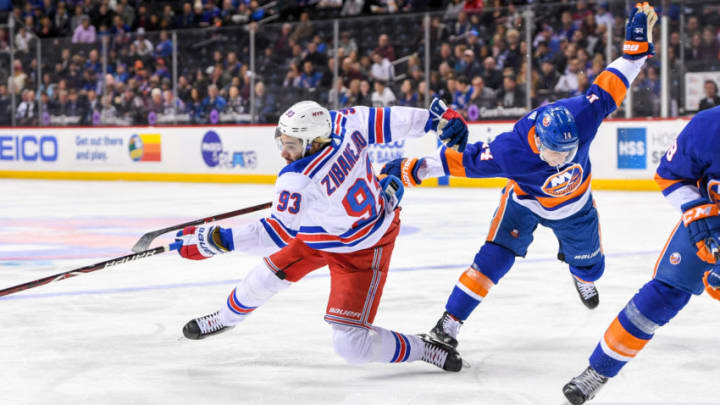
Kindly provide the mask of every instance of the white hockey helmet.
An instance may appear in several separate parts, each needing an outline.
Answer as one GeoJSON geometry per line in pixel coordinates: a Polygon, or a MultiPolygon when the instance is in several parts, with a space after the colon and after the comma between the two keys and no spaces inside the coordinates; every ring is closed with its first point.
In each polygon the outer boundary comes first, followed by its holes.
{"type": "Polygon", "coordinates": [[[318,103],[313,101],[302,101],[293,105],[281,115],[277,126],[275,136],[278,140],[281,134],[300,139],[303,153],[307,152],[313,142],[326,143],[330,143],[331,123],[329,111],[318,103]]]}

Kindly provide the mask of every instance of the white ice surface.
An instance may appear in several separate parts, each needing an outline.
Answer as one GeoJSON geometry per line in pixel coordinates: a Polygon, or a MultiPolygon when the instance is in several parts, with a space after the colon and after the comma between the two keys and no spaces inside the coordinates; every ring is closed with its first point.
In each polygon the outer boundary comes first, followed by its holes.
{"type": "MultiPolygon", "coordinates": [[[[602,303],[595,311],[587,311],[576,295],[566,266],[556,260],[557,241],[548,229],[540,227],[526,259],[520,259],[461,329],[459,350],[470,366],[459,373],[446,373],[425,363],[348,365],[332,352],[330,327],[322,321],[329,287],[327,270],[315,272],[268,303],[231,332],[199,342],[182,339],[181,328],[188,319],[217,310],[235,283],[260,259],[235,253],[202,262],[186,261],[171,253],[49,284],[0,299],[0,404],[412,404],[563,405],[562,386],[587,366],[587,359],[607,326],[637,289],[650,279],[657,256],[679,216],[658,193],[596,192],[607,262],[605,276],[597,283],[602,303]]],[[[59,182],[2,180],[0,204],[0,289],[127,253],[137,238],[147,231],[265,201],[273,194],[269,186],[102,182],[59,182]]],[[[408,333],[426,332],[435,323],[459,274],[469,264],[484,239],[499,196],[498,190],[433,188],[407,190],[403,204],[403,234],[398,238],[376,324],[408,333]]],[[[718,405],[717,382],[720,375],[720,304],[705,295],[696,298],[668,325],[660,329],[644,350],[590,402],[595,405],[666,404],[718,405]]],[[[224,223],[240,224],[259,217],[252,215],[224,223]]]]}

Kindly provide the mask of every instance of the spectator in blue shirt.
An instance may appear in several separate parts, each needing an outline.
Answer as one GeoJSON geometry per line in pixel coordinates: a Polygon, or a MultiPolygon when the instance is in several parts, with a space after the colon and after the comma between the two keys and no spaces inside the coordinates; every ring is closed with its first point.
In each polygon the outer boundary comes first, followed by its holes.
{"type": "Polygon", "coordinates": [[[197,88],[193,87],[190,92],[190,99],[187,104],[187,111],[190,117],[192,123],[203,123],[205,119],[205,115],[203,111],[203,101],[197,88]]]}
{"type": "Polygon", "coordinates": [[[206,117],[210,114],[212,110],[216,110],[218,112],[224,111],[226,104],[226,100],[221,96],[219,94],[217,86],[214,84],[210,84],[208,87],[208,96],[203,100],[201,108],[206,117]]]}
{"type": "Polygon", "coordinates": [[[300,76],[298,87],[303,88],[316,88],[320,82],[322,78],[322,73],[315,71],[312,62],[306,60],[303,65],[303,72],[300,76]]]}
{"type": "Polygon", "coordinates": [[[159,42],[155,47],[155,56],[159,57],[164,58],[168,57],[172,55],[173,45],[172,41],[169,37],[168,32],[164,30],[160,32],[160,38],[159,42]]]}

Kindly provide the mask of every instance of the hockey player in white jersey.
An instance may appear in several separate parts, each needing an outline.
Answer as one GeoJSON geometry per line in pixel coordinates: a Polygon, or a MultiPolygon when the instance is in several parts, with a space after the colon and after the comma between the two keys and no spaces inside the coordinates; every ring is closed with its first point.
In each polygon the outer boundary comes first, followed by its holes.
{"type": "Polygon", "coordinates": [[[270,216],[243,228],[222,228],[214,225],[187,228],[177,234],[183,244],[179,253],[185,258],[198,260],[234,250],[249,251],[262,247],[271,247],[277,250],[252,269],[229,295],[216,313],[190,320],[182,330],[188,339],[200,339],[232,328],[273,296],[301,279],[307,274],[326,265],[330,268],[331,288],[325,319],[332,326],[334,351],[350,363],[424,361],[449,371],[460,371],[463,362],[456,350],[425,335],[404,334],[373,325],[400,225],[398,204],[404,190],[401,181],[392,175],[379,182],[374,174],[367,150],[370,145],[390,142],[409,137],[419,137],[440,127],[440,138],[450,146],[457,145],[462,149],[467,141],[467,124],[451,109],[441,116],[427,110],[402,107],[380,108],[356,107],[340,111],[329,111],[313,101],[303,101],[292,106],[281,116],[276,131],[276,140],[287,165],[281,170],[275,185],[275,197],[270,216]]]}

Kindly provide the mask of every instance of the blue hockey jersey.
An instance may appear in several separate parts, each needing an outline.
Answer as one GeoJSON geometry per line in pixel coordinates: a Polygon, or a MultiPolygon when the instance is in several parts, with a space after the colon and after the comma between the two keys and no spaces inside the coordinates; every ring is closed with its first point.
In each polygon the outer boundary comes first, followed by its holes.
{"type": "Polygon", "coordinates": [[[434,155],[426,156],[425,163],[418,172],[420,179],[448,175],[473,178],[504,177],[509,179],[508,187],[512,187],[512,198],[541,217],[554,220],[568,217],[582,208],[590,197],[591,164],[589,158],[589,148],[602,121],[622,103],[629,85],[639,73],[645,58],[635,61],[619,58],[610,64],[596,79],[584,95],[560,100],[552,104],[566,107],[575,119],[579,135],[579,147],[574,160],[559,168],[552,167],[540,158],[535,138],[535,123],[541,107],[532,111],[517,122],[512,131],[500,134],[491,143],[479,142],[468,145],[463,153],[443,147],[439,148],[434,155]]]}
{"type": "Polygon", "coordinates": [[[682,204],[703,196],[720,203],[720,106],[697,113],[678,136],[661,160],[656,172],[655,179],[663,193],[676,208],[680,209],[682,204]]]}

